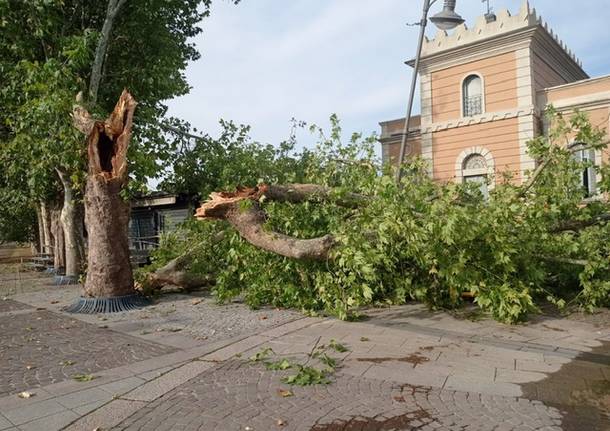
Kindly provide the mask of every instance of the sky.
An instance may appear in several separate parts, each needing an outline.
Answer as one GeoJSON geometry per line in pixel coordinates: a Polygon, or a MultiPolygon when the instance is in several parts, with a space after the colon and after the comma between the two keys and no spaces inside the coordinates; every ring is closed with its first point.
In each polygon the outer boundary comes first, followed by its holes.
{"type": "MultiPolygon", "coordinates": [[[[252,126],[251,138],[264,143],[277,144],[289,136],[292,118],[328,127],[328,117],[335,112],[341,120],[346,138],[353,132],[371,133],[380,131],[379,122],[405,116],[412,70],[403,63],[414,56],[419,28],[405,25],[420,20],[423,0],[243,0],[236,6],[228,0],[214,0],[211,15],[203,24],[203,33],[193,40],[202,55],[201,59],[189,65],[186,74],[192,89],[188,95],[169,101],[169,114],[186,120],[202,132],[215,136],[220,129],[218,123],[221,118],[252,126]]],[[[590,76],[610,75],[610,59],[606,50],[610,45],[610,34],[607,30],[610,14],[607,0],[529,0],[531,4],[581,60],[590,76]]],[[[464,17],[467,25],[473,26],[478,16],[486,12],[486,5],[479,0],[457,0],[456,11],[464,17]]],[[[496,13],[503,8],[517,14],[522,0],[490,0],[496,13]]],[[[314,137],[299,134],[299,145],[312,146],[314,137]]],[[[439,0],[432,8],[431,15],[441,11],[443,1],[439,0]]],[[[427,30],[428,37],[433,38],[436,30],[431,23],[427,30]]]]}

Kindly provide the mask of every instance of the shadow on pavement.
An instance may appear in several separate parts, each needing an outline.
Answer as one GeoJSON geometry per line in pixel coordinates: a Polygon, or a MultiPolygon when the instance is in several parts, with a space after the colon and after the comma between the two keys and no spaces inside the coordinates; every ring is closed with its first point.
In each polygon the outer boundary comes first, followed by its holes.
{"type": "Polygon", "coordinates": [[[550,374],[543,380],[521,385],[524,397],[541,401],[560,410],[564,416],[562,426],[565,431],[610,431],[610,380],[606,377],[610,375],[610,342],[605,342],[599,347],[595,348],[590,352],[584,353],[562,367],[559,371],[550,374]],[[603,367],[606,371],[606,375],[602,372],[603,367]]]}

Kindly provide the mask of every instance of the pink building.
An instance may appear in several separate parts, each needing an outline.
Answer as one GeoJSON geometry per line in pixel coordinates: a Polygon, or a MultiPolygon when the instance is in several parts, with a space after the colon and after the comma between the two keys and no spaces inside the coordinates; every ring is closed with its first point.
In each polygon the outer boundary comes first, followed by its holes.
{"type": "MultiPolygon", "coordinates": [[[[512,15],[506,10],[500,11],[494,19],[479,18],[472,29],[463,24],[449,34],[440,30],[432,40],[426,39],[423,47],[420,74],[421,116],[412,118],[407,156],[421,156],[428,161],[431,175],[438,181],[474,181],[484,183],[491,177],[490,188],[501,178],[500,172],[511,172],[517,182],[521,182],[536,165],[526,152],[526,142],[545,131],[544,110],[550,103],[561,112],[572,112],[576,109],[587,112],[593,124],[607,129],[610,115],[610,76],[590,78],[582,68],[582,64],[525,0],[518,14],[512,15]]],[[[403,119],[381,122],[381,140],[384,163],[398,157],[404,123],[403,119]]],[[[595,175],[584,175],[583,180],[592,192],[595,188],[595,175]]],[[[608,159],[606,155],[591,153],[582,156],[593,158],[599,163],[608,159]]]]}

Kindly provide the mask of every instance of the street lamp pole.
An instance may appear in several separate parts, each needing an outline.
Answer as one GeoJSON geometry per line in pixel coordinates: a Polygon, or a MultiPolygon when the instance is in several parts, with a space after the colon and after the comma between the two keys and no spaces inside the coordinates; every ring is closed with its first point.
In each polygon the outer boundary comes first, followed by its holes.
{"type": "MultiPolygon", "coordinates": [[[[396,174],[396,180],[399,185],[402,178],[402,165],[405,156],[409,130],[409,124],[411,117],[417,82],[422,48],[425,35],[430,7],[439,0],[424,0],[422,20],[416,25],[420,25],[420,31],[411,85],[406,117],[404,125],[396,174]]],[[[464,22],[462,18],[454,12],[456,0],[445,0],[444,10],[430,19],[439,28],[443,30],[449,30],[464,22]]]]}

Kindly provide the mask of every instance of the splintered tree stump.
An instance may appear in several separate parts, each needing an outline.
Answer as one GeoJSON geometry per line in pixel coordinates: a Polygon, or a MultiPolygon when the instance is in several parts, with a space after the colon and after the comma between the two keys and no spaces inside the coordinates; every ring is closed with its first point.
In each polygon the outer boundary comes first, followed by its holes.
{"type": "MultiPolygon", "coordinates": [[[[88,149],[88,173],[85,196],[85,218],[88,234],[88,262],[85,286],[85,296],[95,298],[106,298],[131,295],[135,293],[128,241],[129,203],[124,200],[121,193],[127,182],[127,151],[132,132],[133,118],[136,102],[128,92],[124,91],[109,118],[105,122],[79,121],[84,125],[83,131],[89,130],[87,143],[88,149]]],[[[78,117],[74,122],[78,124],[78,117]]]]}

